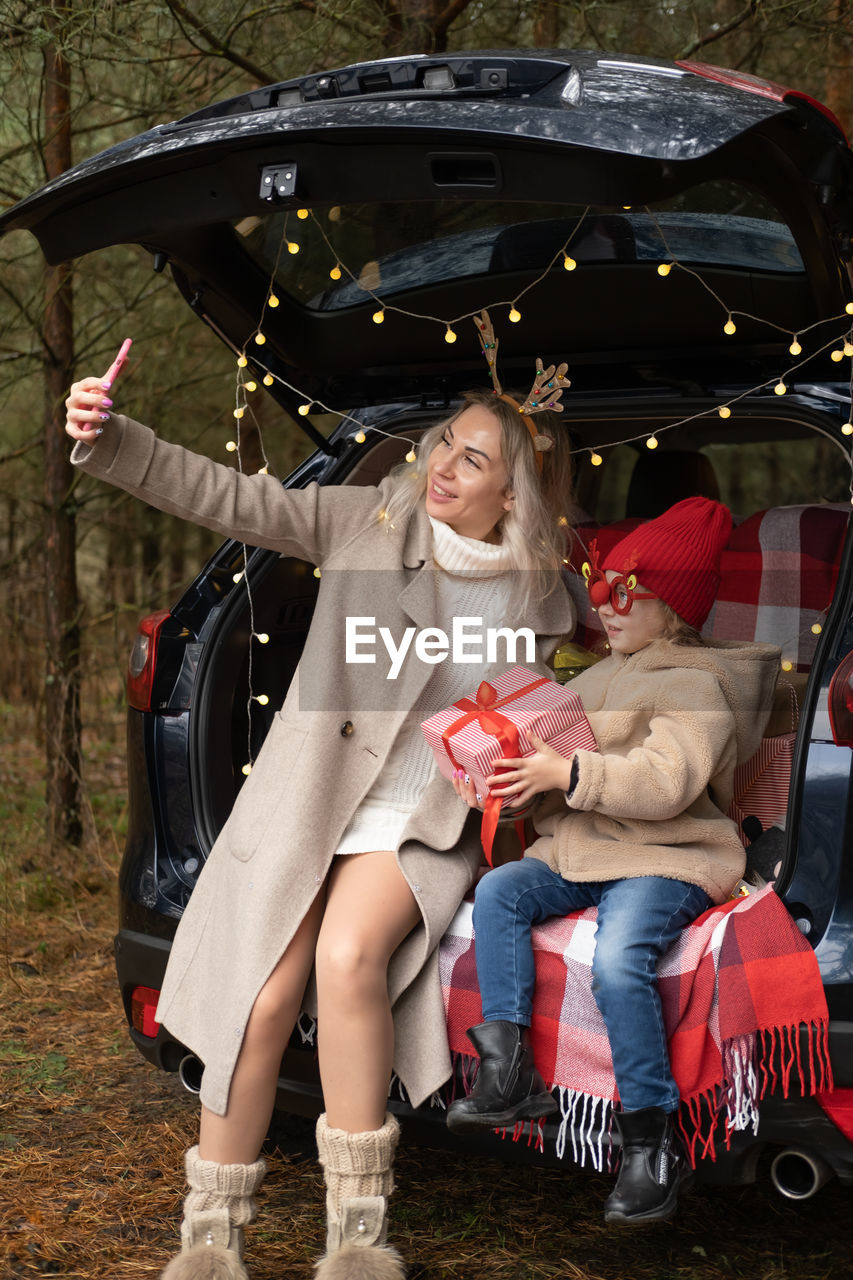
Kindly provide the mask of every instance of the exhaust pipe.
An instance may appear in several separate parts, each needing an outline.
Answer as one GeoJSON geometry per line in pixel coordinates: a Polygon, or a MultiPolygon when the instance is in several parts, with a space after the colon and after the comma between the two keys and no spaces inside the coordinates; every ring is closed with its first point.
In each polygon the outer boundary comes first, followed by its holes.
{"type": "Polygon", "coordinates": [[[806,1149],[793,1147],[788,1148],[777,1154],[771,1165],[770,1176],[774,1188],[785,1198],[795,1201],[804,1201],[812,1197],[834,1174],[832,1168],[819,1156],[806,1149]]]}
{"type": "Polygon", "coordinates": [[[178,1075],[181,1082],[188,1092],[197,1095],[200,1091],[204,1065],[194,1054],[187,1054],[181,1061],[178,1068],[178,1075]]]}

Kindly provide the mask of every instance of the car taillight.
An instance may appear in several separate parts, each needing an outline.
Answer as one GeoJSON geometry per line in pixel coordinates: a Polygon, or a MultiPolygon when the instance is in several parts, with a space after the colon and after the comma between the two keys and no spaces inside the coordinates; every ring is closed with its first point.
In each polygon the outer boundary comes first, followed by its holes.
{"type": "Polygon", "coordinates": [[[136,986],[133,991],[131,997],[131,1022],[134,1029],[147,1037],[155,1038],[161,1025],[156,1021],[155,1014],[160,993],[158,990],[143,986],[136,986]]]}
{"type": "Polygon", "coordinates": [[[830,723],[835,744],[853,747],[853,650],[840,663],[831,680],[828,693],[828,706],[830,723]]]}
{"type": "Polygon", "coordinates": [[[714,81],[783,103],[801,100],[822,114],[838,131],[841,136],[846,139],[845,131],[837,117],[827,106],[804,92],[742,72],[686,60],[678,60],[676,65],[697,75],[714,81]]]}
{"type": "Polygon", "coordinates": [[[146,711],[151,709],[151,702],[153,679],[156,663],[157,644],[160,632],[164,623],[170,616],[169,611],[160,611],[144,618],[139,622],[135,639],[129,656],[126,691],[129,705],[136,709],[146,711]]]}

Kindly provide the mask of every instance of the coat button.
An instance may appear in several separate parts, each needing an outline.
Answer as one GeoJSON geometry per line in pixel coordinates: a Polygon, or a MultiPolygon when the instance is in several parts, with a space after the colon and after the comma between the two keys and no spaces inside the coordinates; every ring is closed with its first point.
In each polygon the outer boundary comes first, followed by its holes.
{"type": "Polygon", "coordinates": [[[348,720],[340,726],[340,733],[342,737],[348,737],[352,735],[354,730],[352,722],[348,720]]]}

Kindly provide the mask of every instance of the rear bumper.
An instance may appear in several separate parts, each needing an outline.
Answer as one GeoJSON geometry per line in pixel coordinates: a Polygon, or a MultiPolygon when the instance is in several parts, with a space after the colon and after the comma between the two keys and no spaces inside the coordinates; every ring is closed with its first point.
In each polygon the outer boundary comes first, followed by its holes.
{"type": "Polygon", "coordinates": [[[188,1050],[160,1024],[155,1037],[145,1035],[132,1026],[131,999],[134,988],[141,986],[161,990],[171,946],[170,940],[151,937],[131,930],[120,930],[114,940],[114,952],[119,989],[130,1038],[144,1058],[162,1070],[175,1072],[188,1050]]]}

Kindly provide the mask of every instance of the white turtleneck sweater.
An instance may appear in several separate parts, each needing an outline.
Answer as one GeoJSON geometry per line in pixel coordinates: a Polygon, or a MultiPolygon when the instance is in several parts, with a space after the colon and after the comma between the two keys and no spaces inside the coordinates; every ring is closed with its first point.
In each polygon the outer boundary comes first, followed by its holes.
{"type": "MultiPolygon", "coordinates": [[[[420,697],[411,709],[394,742],[382,772],[350,820],[336,852],[342,854],[397,849],[406,824],[437,769],[432,752],[419,727],[425,719],[474,691],[471,664],[454,664],[449,657],[434,666],[420,697]]],[[[430,518],[433,535],[433,563],[436,571],[437,625],[450,634],[453,616],[482,617],[484,629],[505,624],[513,581],[506,547],[460,536],[445,523],[430,518]]]]}

